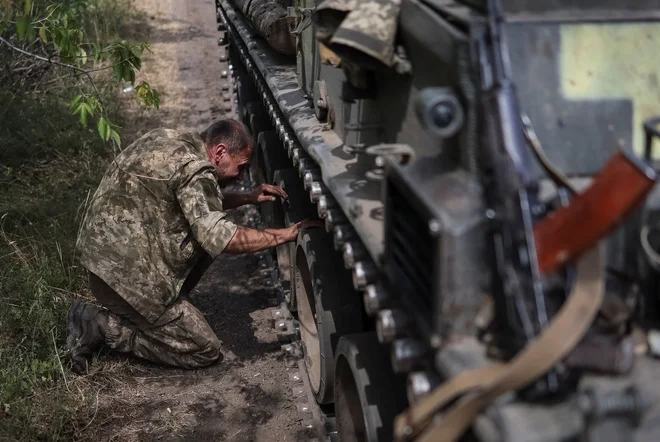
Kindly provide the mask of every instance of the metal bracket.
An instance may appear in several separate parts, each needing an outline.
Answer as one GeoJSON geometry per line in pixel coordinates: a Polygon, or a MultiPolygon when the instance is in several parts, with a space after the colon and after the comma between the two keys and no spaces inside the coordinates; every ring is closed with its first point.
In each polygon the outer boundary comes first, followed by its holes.
{"type": "Polygon", "coordinates": [[[298,23],[295,29],[291,30],[290,33],[295,36],[299,36],[302,32],[312,24],[312,20],[311,15],[314,8],[302,8],[289,7],[287,10],[287,15],[290,17],[295,17],[298,23]],[[298,21],[300,16],[302,16],[302,20],[298,21]]]}
{"type": "Polygon", "coordinates": [[[330,105],[326,88],[324,80],[317,80],[314,84],[313,96],[314,102],[314,110],[317,118],[319,122],[323,122],[327,120],[328,112],[330,105]]]}
{"type": "Polygon", "coordinates": [[[408,144],[384,144],[384,143],[366,147],[365,152],[366,154],[375,156],[376,166],[380,168],[385,167],[385,158],[388,158],[399,164],[405,164],[414,159],[414,150],[408,144]]]}

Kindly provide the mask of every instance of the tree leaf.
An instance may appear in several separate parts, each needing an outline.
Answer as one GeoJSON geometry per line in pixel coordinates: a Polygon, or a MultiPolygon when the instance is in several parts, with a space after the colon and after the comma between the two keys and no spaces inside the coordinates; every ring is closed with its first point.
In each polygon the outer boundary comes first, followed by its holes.
{"type": "Polygon", "coordinates": [[[135,81],[135,73],[133,69],[129,67],[127,67],[127,80],[133,85],[135,81]]]}
{"type": "Polygon", "coordinates": [[[121,147],[121,140],[119,135],[115,130],[111,130],[111,132],[110,136],[116,143],[118,147],[121,147]]]}
{"type": "Polygon", "coordinates": [[[91,115],[94,115],[94,110],[90,104],[86,103],[82,103],[83,108],[91,115]]]}
{"type": "Polygon", "coordinates": [[[25,0],[25,3],[24,12],[26,16],[30,15],[32,7],[32,0],[25,0]]]}
{"type": "Polygon", "coordinates": [[[46,28],[47,27],[43,26],[39,29],[39,35],[41,39],[44,43],[48,43],[47,36],[46,28]]]}
{"type": "Polygon", "coordinates": [[[153,100],[153,107],[154,105],[156,109],[159,109],[160,103],[160,95],[158,91],[156,90],[152,90],[153,100]]]}
{"type": "Polygon", "coordinates": [[[140,59],[140,58],[142,54],[142,48],[139,46],[132,46],[131,49],[132,54],[137,58],[140,59]]]}
{"type": "Polygon", "coordinates": [[[123,71],[123,67],[121,63],[119,62],[113,62],[113,77],[119,82],[122,78],[123,71]]]}
{"type": "Polygon", "coordinates": [[[16,31],[19,38],[19,40],[23,40],[27,30],[30,23],[30,18],[26,15],[24,15],[16,19],[16,31]]]}
{"type": "Polygon", "coordinates": [[[75,97],[74,98],[71,103],[70,106],[72,108],[78,104],[78,103],[82,97],[80,94],[75,97]]]}
{"type": "Polygon", "coordinates": [[[28,23],[27,33],[27,37],[29,42],[31,43],[35,41],[36,37],[36,30],[31,22],[28,23]]]}
{"type": "Polygon", "coordinates": [[[95,42],[93,45],[94,60],[96,61],[100,61],[101,57],[101,48],[99,44],[95,42]]]}
{"type": "Polygon", "coordinates": [[[86,51],[82,48],[79,48],[79,54],[80,65],[83,66],[87,63],[87,55],[86,51]]]}
{"type": "Polygon", "coordinates": [[[85,104],[84,102],[81,106],[80,119],[81,124],[82,124],[86,129],[88,120],[87,115],[85,104]]]}
{"type": "Polygon", "coordinates": [[[81,112],[83,112],[83,104],[85,103],[79,103],[76,108],[72,113],[72,115],[75,115],[81,112]]]}
{"type": "Polygon", "coordinates": [[[109,128],[106,122],[105,118],[101,117],[102,118],[99,118],[97,126],[100,137],[106,142],[109,138],[109,128]]]}

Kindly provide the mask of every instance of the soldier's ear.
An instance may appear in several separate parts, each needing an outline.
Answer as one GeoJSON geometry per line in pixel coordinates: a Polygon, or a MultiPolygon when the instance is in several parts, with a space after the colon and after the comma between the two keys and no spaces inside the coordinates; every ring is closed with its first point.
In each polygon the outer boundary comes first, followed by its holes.
{"type": "Polygon", "coordinates": [[[225,144],[221,143],[215,147],[216,151],[216,155],[220,158],[224,157],[228,152],[227,146],[225,144]]]}

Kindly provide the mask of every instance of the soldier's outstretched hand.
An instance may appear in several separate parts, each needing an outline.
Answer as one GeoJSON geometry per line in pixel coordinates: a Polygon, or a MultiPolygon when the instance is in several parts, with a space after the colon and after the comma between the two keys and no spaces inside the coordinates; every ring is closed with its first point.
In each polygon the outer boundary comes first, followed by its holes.
{"type": "Polygon", "coordinates": [[[278,196],[288,200],[288,195],[281,187],[268,184],[261,184],[252,191],[250,193],[250,198],[253,204],[262,202],[271,201],[275,201],[278,196]]]}
{"type": "Polygon", "coordinates": [[[324,227],[324,222],[320,220],[304,220],[299,222],[294,225],[296,228],[298,233],[308,229],[311,229],[324,227]]]}
{"type": "Polygon", "coordinates": [[[305,230],[324,227],[323,221],[319,220],[304,220],[299,222],[287,228],[288,232],[288,241],[296,241],[297,237],[299,233],[305,230]]]}

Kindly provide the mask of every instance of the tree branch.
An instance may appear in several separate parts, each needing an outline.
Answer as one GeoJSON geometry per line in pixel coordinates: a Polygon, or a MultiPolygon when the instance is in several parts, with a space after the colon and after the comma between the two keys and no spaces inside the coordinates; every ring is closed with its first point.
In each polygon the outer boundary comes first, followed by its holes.
{"type": "Polygon", "coordinates": [[[0,37],[0,42],[5,44],[6,46],[15,51],[41,61],[63,67],[79,72],[87,76],[94,89],[99,101],[105,112],[105,106],[102,100],[102,97],[94,81],[91,76],[90,71],[80,68],[74,65],[64,63],[50,59],[56,54],[51,55],[51,57],[47,58],[41,56],[33,53],[28,52],[11,44],[11,43],[2,37],[0,37]]]}
{"type": "Polygon", "coordinates": [[[11,49],[15,51],[31,57],[42,61],[71,69],[78,71],[82,73],[88,72],[76,66],[52,60],[48,58],[43,57],[33,53],[28,52],[13,45],[8,41],[2,37],[0,37],[0,42],[4,43],[7,46],[11,49]]]}
{"type": "MultiPolygon", "coordinates": [[[[80,68],[74,65],[68,64],[53,60],[52,57],[59,54],[53,54],[48,58],[26,51],[13,45],[8,41],[2,37],[0,37],[0,43],[4,43],[6,46],[15,51],[41,61],[74,70],[83,74],[87,77],[93,88],[98,98],[98,100],[103,110],[102,115],[106,114],[106,109],[101,95],[91,75],[91,71],[80,68]]],[[[112,143],[114,152],[116,153],[117,145],[116,141],[113,138],[112,143]]],[[[95,70],[101,70],[106,68],[104,68],[95,70]]]]}

